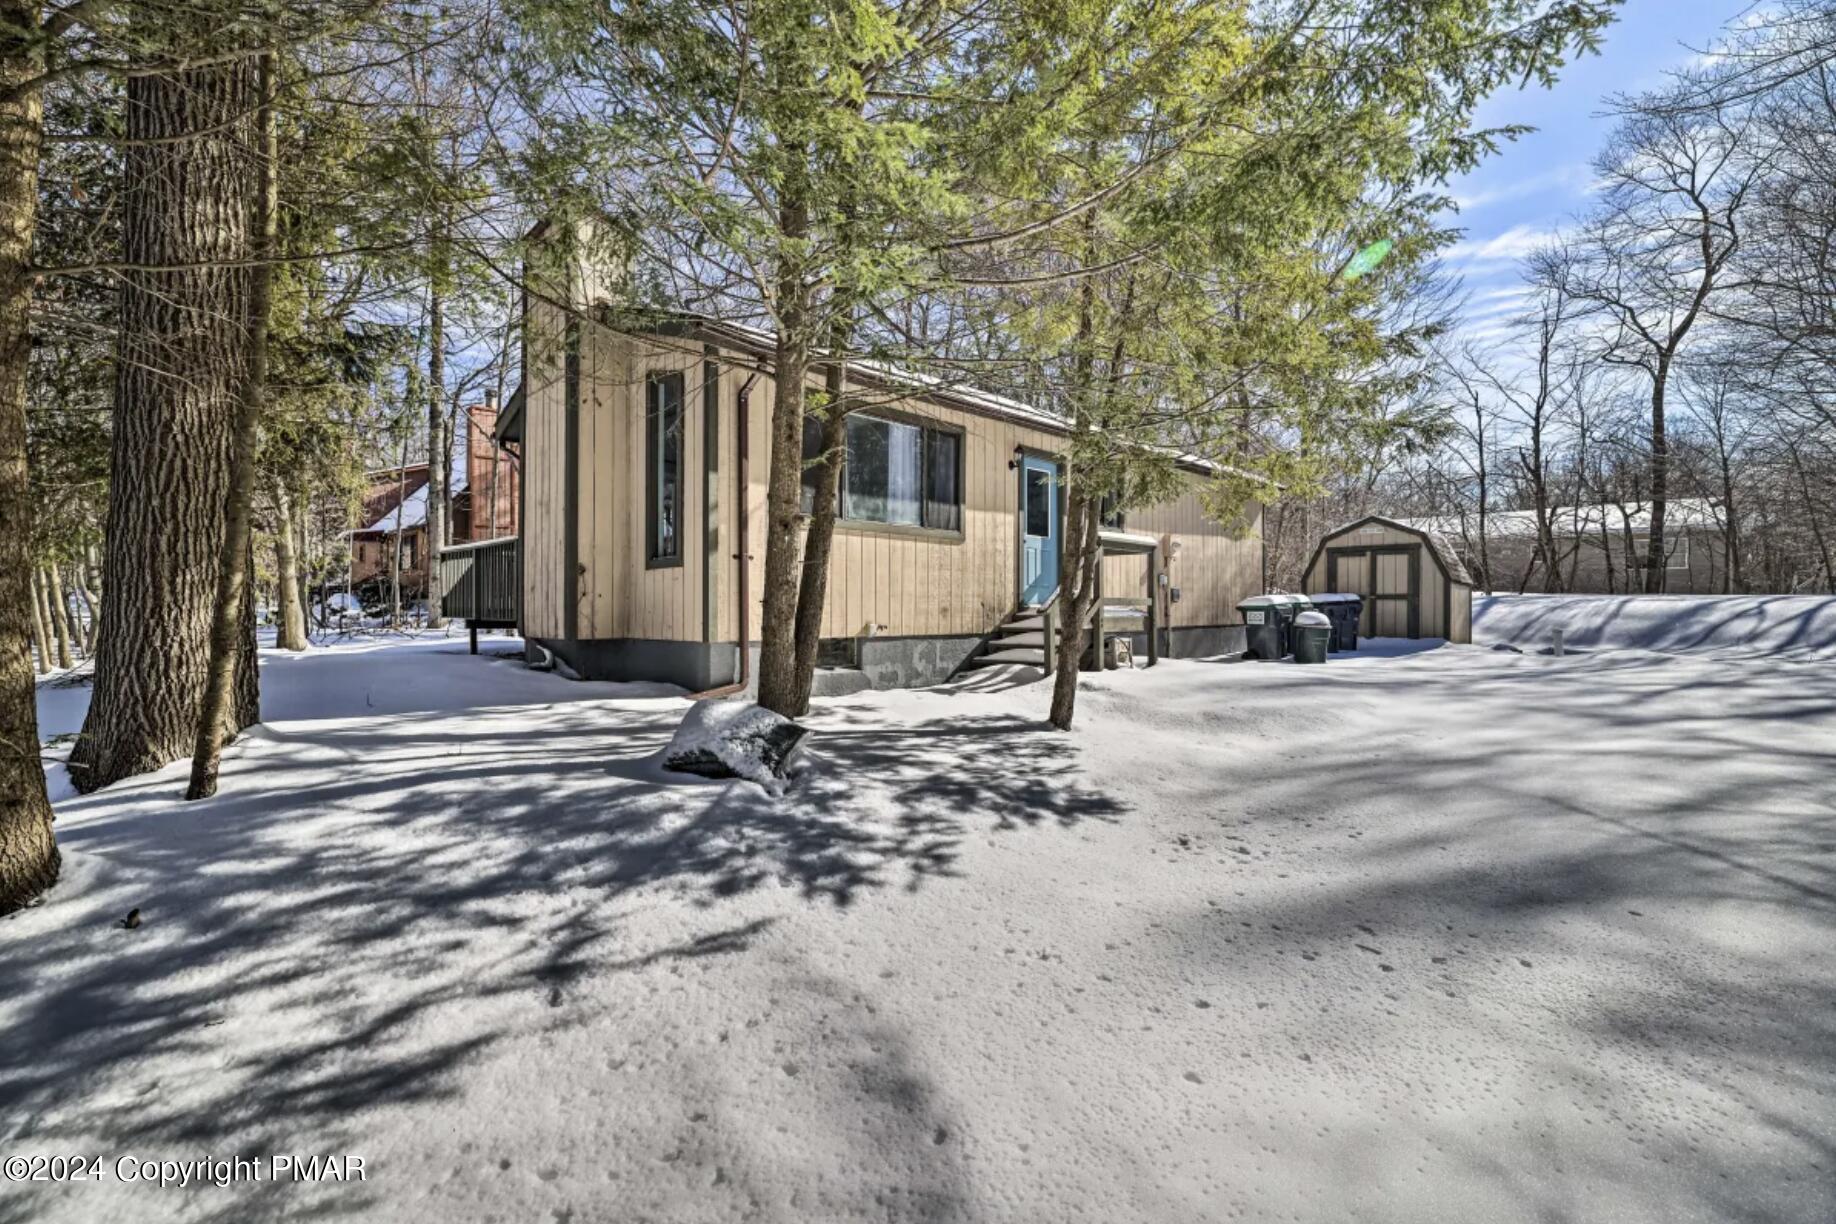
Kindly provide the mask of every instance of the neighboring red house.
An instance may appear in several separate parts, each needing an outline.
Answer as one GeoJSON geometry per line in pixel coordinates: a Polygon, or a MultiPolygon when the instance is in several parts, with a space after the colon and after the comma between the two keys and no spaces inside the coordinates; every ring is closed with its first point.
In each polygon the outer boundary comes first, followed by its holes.
{"type": "MultiPolygon", "coordinates": [[[[404,595],[419,596],[425,593],[429,552],[427,538],[428,466],[424,463],[370,471],[359,514],[363,526],[351,532],[351,587],[388,582],[398,533],[401,537],[401,579],[404,595]]],[[[499,411],[494,404],[466,408],[462,436],[456,448],[448,498],[451,543],[460,544],[513,535],[517,532],[519,475],[513,454],[494,445],[492,435],[499,411]]]]}

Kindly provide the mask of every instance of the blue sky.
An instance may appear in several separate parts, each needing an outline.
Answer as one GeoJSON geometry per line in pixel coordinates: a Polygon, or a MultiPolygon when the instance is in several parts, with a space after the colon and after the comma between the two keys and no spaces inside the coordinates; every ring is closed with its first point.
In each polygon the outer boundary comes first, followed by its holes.
{"type": "Polygon", "coordinates": [[[1755,7],[1751,0],[1626,0],[1617,22],[1607,30],[1600,54],[1571,63],[1554,89],[1507,90],[1488,99],[1478,114],[1482,127],[1527,124],[1537,128],[1450,186],[1462,206],[1457,222],[1467,235],[1448,255],[1449,268],[1463,276],[1468,296],[1466,330],[1475,340],[1489,340],[1518,304],[1519,260],[1541,241],[1587,207],[1591,160],[1613,124],[1603,113],[1610,95],[1661,85],[1665,71],[1690,61],[1693,49],[1712,45],[1725,25],[1755,7]]]}

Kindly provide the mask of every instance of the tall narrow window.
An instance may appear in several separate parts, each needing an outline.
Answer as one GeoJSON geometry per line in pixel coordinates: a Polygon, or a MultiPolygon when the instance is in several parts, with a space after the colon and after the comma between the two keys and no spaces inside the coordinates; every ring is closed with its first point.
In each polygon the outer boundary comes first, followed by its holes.
{"type": "Polygon", "coordinates": [[[683,415],[684,378],[681,372],[651,375],[647,384],[648,411],[646,428],[648,561],[653,565],[681,564],[683,415]]]}

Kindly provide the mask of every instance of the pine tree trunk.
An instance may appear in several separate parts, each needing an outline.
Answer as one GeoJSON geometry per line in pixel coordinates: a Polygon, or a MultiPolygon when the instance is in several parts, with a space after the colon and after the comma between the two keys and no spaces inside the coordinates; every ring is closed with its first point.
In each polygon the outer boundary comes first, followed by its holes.
{"type": "Polygon", "coordinates": [[[1100,523],[1100,501],[1086,496],[1079,482],[1073,481],[1067,498],[1065,538],[1068,552],[1062,572],[1072,580],[1061,583],[1059,630],[1054,684],[1049,720],[1059,731],[1072,729],[1079,676],[1088,639],[1087,625],[1096,595],[1099,554],[1097,546],[1100,523]]]}
{"type": "Polygon", "coordinates": [[[444,628],[447,623],[443,613],[440,562],[445,536],[447,509],[447,489],[450,460],[445,440],[444,385],[444,299],[436,288],[430,295],[430,333],[428,411],[428,450],[426,579],[425,588],[428,605],[428,627],[444,628]]]}
{"type": "Polygon", "coordinates": [[[37,672],[42,675],[51,672],[53,657],[47,605],[38,571],[33,567],[26,582],[30,599],[31,633],[37,672]]]}
{"type": "MultiPolygon", "coordinates": [[[[845,364],[833,361],[824,369],[827,410],[822,436],[823,463],[819,466],[811,516],[805,534],[795,625],[796,714],[800,715],[808,711],[820,644],[820,633],[826,599],[826,588],[838,503],[837,495],[846,442],[847,405],[843,402],[845,364]]],[[[831,352],[839,351],[839,345],[832,343],[831,352]]]]}
{"type": "Polygon", "coordinates": [[[76,666],[72,648],[72,638],[67,605],[59,568],[54,562],[45,568],[44,588],[50,612],[51,626],[54,635],[59,667],[67,670],[76,666]]]}
{"type": "Polygon", "coordinates": [[[87,564],[78,561],[72,568],[72,579],[75,591],[82,603],[84,613],[80,624],[82,647],[85,656],[93,657],[94,652],[97,615],[96,601],[87,583],[87,564]]]}
{"type": "Polygon", "coordinates": [[[216,591],[206,688],[200,705],[187,799],[206,798],[216,793],[222,744],[245,724],[233,718],[237,664],[254,654],[252,636],[244,638],[244,621],[253,617],[252,562],[252,531],[258,431],[265,401],[273,258],[277,235],[277,144],[274,113],[274,55],[271,50],[260,57],[257,79],[258,107],[257,181],[250,253],[253,261],[248,292],[243,381],[234,426],[232,467],[225,514],[227,519],[216,591]]]}
{"type": "Polygon", "coordinates": [[[402,505],[406,495],[406,471],[409,454],[409,438],[404,435],[400,464],[398,468],[398,485],[396,498],[395,529],[391,536],[390,588],[391,592],[391,628],[400,629],[402,620],[402,556],[404,531],[402,527],[402,505]]]}
{"type": "MultiPolygon", "coordinates": [[[[39,2],[0,0],[0,522],[6,525],[0,533],[0,915],[17,909],[54,884],[60,867],[39,748],[35,687],[29,654],[35,616],[30,549],[32,506],[27,464],[26,387],[30,347],[31,253],[35,227],[42,120],[42,96],[37,88],[20,88],[45,71],[44,44],[39,35],[39,2]]],[[[40,638],[40,662],[47,660],[40,638]]]]}
{"type": "MultiPolygon", "coordinates": [[[[1061,467],[1062,477],[1069,483],[1062,537],[1065,555],[1061,558],[1057,655],[1049,720],[1056,729],[1067,731],[1072,727],[1083,649],[1084,626],[1095,589],[1093,552],[1100,520],[1100,503],[1086,495],[1085,482],[1068,463],[1061,467]]],[[[1089,404],[1095,389],[1094,339],[1095,329],[1095,286],[1088,278],[1079,287],[1080,306],[1073,355],[1073,385],[1076,402],[1089,404]]],[[[1085,217],[1086,258],[1094,235],[1095,210],[1085,217]]],[[[1088,411],[1077,413],[1075,427],[1080,436],[1092,429],[1088,411]]],[[[1048,636],[1043,650],[1052,651],[1055,645],[1048,636]]],[[[1158,593],[1150,588],[1150,598],[1158,599],[1158,593]]]]}
{"type": "MultiPolygon", "coordinates": [[[[780,328],[775,350],[772,437],[767,497],[767,534],[762,612],[758,704],[790,718],[800,714],[796,648],[796,614],[802,559],[797,521],[801,489],[802,433],[806,397],[805,380],[809,363],[810,292],[800,259],[786,254],[779,278],[778,323],[780,328]]],[[[807,208],[795,191],[787,188],[780,210],[780,233],[787,239],[800,242],[808,233],[807,208]]]]}
{"type": "Polygon", "coordinates": [[[276,480],[274,486],[277,526],[274,539],[279,611],[277,645],[281,650],[302,651],[308,647],[303,610],[292,501],[283,481],[276,480]]]}
{"type": "Polygon", "coordinates": [[[1667,543],[1665,539],[1668,494],[1669,456],[1665,400],[1669,365],[1668,357],[1660,357],[1654,377],[1651,404],[1651,445],[1650,462],[1651,500],[1647,538],[1647,566],[1644,578],[1644,591],[1650,595],[1664,592],[1667,578],[1667,543]]]}
{"type": "MultiPolygon", "coordinates": [[[[147,268],[122,273],[103,604],[91,706],[71,761],[73,783],[86,793],[185,756],[192,747],[209,668],[209,645],[223,555],[238,394],[244,367],[251,157],[246,143],[254,80],[253,63],[242,60],[174,73],[131,76],[127,81],[122,220],[124,262],[147,268]]],[[[253,712],[253,642],[233,706],[239,720],[253,712]]]]}
{"type": "Polygon", "coordinates": [[[295,504],[295,537],[299,559],[299,596],[303,617],[309,628],[313,618],[313,594],[315,567],[317,559],[311,527],[310,502],[310,493],[295,504]]]}

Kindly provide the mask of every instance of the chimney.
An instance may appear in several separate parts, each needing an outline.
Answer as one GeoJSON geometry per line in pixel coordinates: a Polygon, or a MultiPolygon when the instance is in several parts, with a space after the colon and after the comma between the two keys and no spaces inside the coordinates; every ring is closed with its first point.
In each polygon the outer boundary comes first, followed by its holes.
{"type": "Polygon", "coordinates": [[[509,455],[496,449],[492,437],[500,410],[496,399],[493,395],[485,404],[467,407],[466,456],[467,483],[471,493],[472,539],[481,540],[516,534],[516,473],[509,455]],[[493,518],[493,493],[495,489],[495,522],[493,518]]]}

